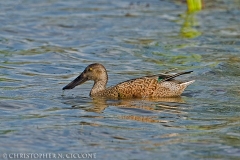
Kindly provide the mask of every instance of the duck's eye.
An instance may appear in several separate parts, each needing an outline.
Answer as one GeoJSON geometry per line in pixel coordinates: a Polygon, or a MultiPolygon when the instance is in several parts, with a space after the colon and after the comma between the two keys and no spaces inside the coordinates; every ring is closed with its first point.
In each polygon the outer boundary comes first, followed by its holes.
{"type": "Polygon", "coordinates": [[[92,71],[94,69],[90,68],[89,67],[88,71],[92,71]]]}

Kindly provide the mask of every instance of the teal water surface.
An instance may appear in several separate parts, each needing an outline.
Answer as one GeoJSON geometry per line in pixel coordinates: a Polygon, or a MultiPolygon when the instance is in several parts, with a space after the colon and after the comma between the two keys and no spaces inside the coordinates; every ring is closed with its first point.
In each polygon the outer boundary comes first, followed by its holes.
{"type": "Polygon", "coordinates": [[[240,159],[240,39],[240,1],[230,1],[224,0],[205,2],[203,10],[191,13],[187,11],[186,3],[182,1],[157,0],[143,1],[119,1],[101,0],[95,1],[75,0],[67,1],[45,0],[39,1],[18,0],[14,1],[0,1],[0,132],[0,160],[5,153],[96,153],[96,159],[233,159],[240,159]],[[62,88],[82,72],[87,65],[98,62],[106,66],[109,76],[108,86],[133,78],[148,75],[155,74],[175,68],[179,71],[188,70],[194,70],[192,74],[184,76],[185,79],[194,79],[197,81],[187,88],[182,97],[173,99],[141,99],[115,100],[95,99],[89,98],[89,92],[92,86],[92,82],[88,82],[71,90],[62,92],[62,88]]]}

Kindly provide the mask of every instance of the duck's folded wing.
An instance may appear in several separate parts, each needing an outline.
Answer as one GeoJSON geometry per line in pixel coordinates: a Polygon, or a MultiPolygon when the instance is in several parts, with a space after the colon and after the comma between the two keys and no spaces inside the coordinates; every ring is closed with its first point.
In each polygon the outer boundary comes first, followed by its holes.
{"type": "Polygon", "coordinates": [[[158,74],[150,76],[146,76],[147,78],[151,78],[156,79],[159,81],[157,82],[162,82],[174,79],[174,78],[184,74],[189,74],[194,71],[185,71],[183,72],[182,72],[174,74],[158,74]]]}

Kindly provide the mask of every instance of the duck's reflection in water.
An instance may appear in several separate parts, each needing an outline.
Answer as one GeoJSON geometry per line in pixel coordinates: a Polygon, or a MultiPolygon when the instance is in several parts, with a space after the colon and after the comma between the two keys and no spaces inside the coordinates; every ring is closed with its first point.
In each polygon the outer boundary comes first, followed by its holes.
{"type": "MultiPolygon", "coordinates": [[[[133,99],[111,100],[107,100],[103,98],[88,98],[88,105],[81,103],[82,104],[77,104],[72,106],[73,109],[82,109],[88,112],[103,113],[106,108],[109,107],[117,107],[121,112],[122,113],[116,116],[116,117],[120,119],[132,120],[141,122],[150,123],[165,123],[169,122],[165,118],[161,119],[161,111],[165,114],[184,114],[184,110],[183,112],[179,107],[181,108],[186,104],[182,98],[181,97],[178,97],[174,98],[153,98],[137,99],[133,99]]],[[[76,102],[79,103],[80,101],[76,102]]]]}

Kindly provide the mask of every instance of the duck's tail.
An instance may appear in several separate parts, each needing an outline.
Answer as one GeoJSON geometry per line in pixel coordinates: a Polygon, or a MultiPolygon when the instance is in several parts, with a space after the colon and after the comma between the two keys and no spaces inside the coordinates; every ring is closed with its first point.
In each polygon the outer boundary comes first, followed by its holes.
{"type": "Polygon", "coordinates": [[[195,82],[195,80],[191,80],[191,81],[184,82],[179,85],[186,87],[185,88],[191,84],[195,82]]]}

